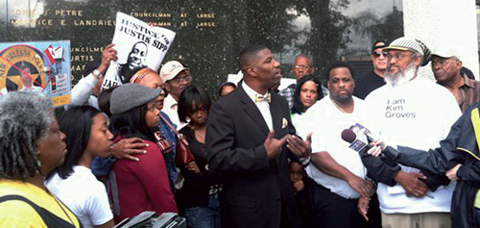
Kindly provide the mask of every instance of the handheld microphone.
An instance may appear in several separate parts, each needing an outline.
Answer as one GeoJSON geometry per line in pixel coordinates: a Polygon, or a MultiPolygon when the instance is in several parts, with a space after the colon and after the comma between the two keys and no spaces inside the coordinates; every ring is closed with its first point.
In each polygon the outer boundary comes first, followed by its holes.
{"type": "MultiPolygon", "coordinates": [[[[372,146],[369,144],[373,141],[376,141],[367,133],[365,133],[368,142],[364,142],[359,138],[357,136],[353,131],[349,129],[344,129],[341,134],[342,139],[350,144],[350,148],[360,153],[361,156],[370,156],[366,153],[372,146]]],[[[398,161],[400,152],[392,147],[387,145],[382,151],[380,156],[382,161],[391,166],[398,166],[398,161]]],[[[433,199],[434,197],[430,192],[426,192],[426,196],[433,199]]],[[[426,180],[421,180],[424,181],[426,180]]]]}
{"type": "Polygon", "coordinates": [[[342,131],[341,135],[342,139],[350,144],[349,148],[350,148],[360,153],[366,152],[367,150],[371,148],[371,146],[367,143],[357,137],[355,133],[351,130],[350,129],[346,129],[342,131]]]}
{"type": "MultiPolygon", "coordinates": [[[[349,129],[345,129],[344,131],[343,129],[341,136],[343,140],[349,143],[350,143],[350,148],[360,153],[365,153],[371,148],[370,143],[375,140],[370,136],[366,134],[367,138],[367,142],[362,141],[353,131],[349,129]]],[[[390,146],[386,146],[382,151],[381,156],[382,161],[392,166],[394,166],[398,165],[399,153],[400,152],[390,146]]]]}

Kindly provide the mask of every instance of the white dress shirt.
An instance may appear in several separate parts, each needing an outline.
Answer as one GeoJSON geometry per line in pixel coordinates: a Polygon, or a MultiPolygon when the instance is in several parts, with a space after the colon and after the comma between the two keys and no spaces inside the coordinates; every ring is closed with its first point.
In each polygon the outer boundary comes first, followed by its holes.
{"type": "MultiPolygon", "coordinates": [[[[273,122],[270,110],[270,106],[268,102],[265,100],[259,101],[261,102],[256,102],[256,94],[258,94],[258,93],[251,88],[244,82],[241,85],[247,94],[252,100],[255,104],[259,110],[263,118],[269,129],[269,130],[273,130],[273,122]]],[[[269,93],[268,92],[264,94],[259,94],[260,95],[265,96],[269,93]]]]}
{"type": "Polygon", "coordinates": [[[186,123],[182,122],[179,120],[178,111],[178,103],[173,97],[171,94],[168,94],[164,101],[164,105],[162,111],[166,114],[167,114],[171,121],[177,126],[176,129],[179,130],[181,129],[189,123],[186,123]]]}

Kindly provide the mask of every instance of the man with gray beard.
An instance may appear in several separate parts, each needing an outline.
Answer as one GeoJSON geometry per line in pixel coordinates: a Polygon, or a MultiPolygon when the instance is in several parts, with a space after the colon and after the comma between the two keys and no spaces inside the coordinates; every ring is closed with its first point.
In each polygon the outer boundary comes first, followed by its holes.
{"type": "MultiPolygon", "coordinates": [[[[397,39],[383,50],[388,51],[385,78],[386,84],[371,93],[366,97],[367,113],[364,122],[371,131],[384,139],[390,145],[404,145],[418,149],[426,150],[438,147],[440,141],[446,137],[452,124],[457,120],[461,113],[455,99],[449,91],[430,80],[417,74],[422,61],[423,51],[418,42],[413,39],[403,37],[397,39]]],[[[449,216],[452,192],[454,187],[454,183],[449,183],[448,179],[422,172],[411,167],[403,166],[399,169],[389,168],[384,164],[372,163],[363,161],[369,172],[379,183],[377,191],[382,213],[382,224],[384,228],[393,227],[397,228],[424,227],[451,227],[449,216]]]]}

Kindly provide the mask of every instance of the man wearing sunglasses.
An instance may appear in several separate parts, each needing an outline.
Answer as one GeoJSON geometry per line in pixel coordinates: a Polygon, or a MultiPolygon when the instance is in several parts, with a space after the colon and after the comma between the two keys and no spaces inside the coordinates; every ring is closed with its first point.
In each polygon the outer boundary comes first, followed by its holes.
{"type": "Polygon", "coordinates": [[[372,46],[371,54],[371,58],[373,66],[373,70],[355,79],[355,84],[356,86],[353,95],[361,99],[365,99],[366,96],[372,91],[384,85],[385,85],[384,76],[387,66],[387,52],[383,51],[383,48],[387,47],[388,45],[387,41],[383,40],[377,40],[372,46]]]}
{"type": "Polygon", "coordinates": [[[168,62],[163,65],[160,71],[160,76],[164,84],[164,88],[169,94],[165,97],[164,104],[162,111],[168,115],[172,122],[176,125],[178,130],[184,127],[188,123],[184,123],[179,120],[177,109],[178,109],[178,100],[183,89],[191,84],[192,76],[189,68],[183,65],[179,62],[174,60],[168,62]]]}

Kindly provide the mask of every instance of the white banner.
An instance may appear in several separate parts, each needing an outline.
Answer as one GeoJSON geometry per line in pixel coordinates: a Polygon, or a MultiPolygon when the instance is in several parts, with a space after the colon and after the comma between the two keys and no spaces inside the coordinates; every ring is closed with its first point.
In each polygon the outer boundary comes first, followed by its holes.
{"type": "Polygon", "coordinates": [[[118,61],[112,61],[109,68],[106,73],[102,88],[105,89],[117,85],[128,83],[133,71],[139,68],[148,67],[157,71],[175,36],[175,32],[161,27],[153,27],[142,21],[121,12],[117,12],[116,19],[116,24],[115,31],[112,43],[116,45],[114,47],[118,53],[118,61]]]}

